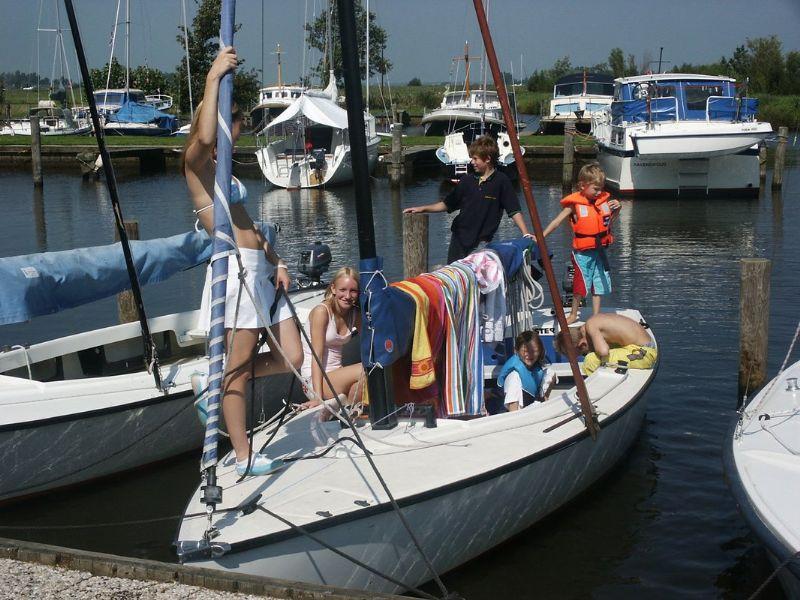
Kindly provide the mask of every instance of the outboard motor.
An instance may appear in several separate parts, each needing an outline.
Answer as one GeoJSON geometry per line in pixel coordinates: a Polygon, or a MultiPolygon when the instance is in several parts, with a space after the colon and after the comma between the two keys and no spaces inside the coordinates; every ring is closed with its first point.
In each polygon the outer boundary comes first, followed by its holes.
{"type": "Polygon", "coordinates": [[[300,252],[300,257],[298,265],[298,270],[304,277],[298,278],[297,284],[299,288],[304,289],[323,288],[326,284],[321,281],[322,274],[327,271],[332,260],[331,252],[329,246],[318,241],[316,241],[300,252]]]}
{"type": "Polygon", "coordinates": [[[325,149],[321,148],[311,150],[311,156],[313,160],[313,168],[318,171],[324,170],[326,164],[325,149]]]}

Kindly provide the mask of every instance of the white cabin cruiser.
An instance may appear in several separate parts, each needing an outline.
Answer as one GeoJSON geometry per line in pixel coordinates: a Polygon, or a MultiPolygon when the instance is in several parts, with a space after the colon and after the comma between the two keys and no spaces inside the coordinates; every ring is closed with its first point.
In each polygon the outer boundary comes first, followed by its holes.
{"type": "Polygon", "coordinates": [[[592,117],[610,107],[613,97],[614,84],[612,76],[600,73],[591,73],[585,72],[565,76],[559,79],[554,85],[553,98],[550,102],[548,116],[541,118],[538,133],[548,135],[563,134],[565,125],[569,121],[573,121],[577,131],[588,134],[591,130],[592,117]]]}
{"type": "Polygon", "coordinates": [[[668,73],[615,79],[614,99],[611,108],[593,119],[593,130],[598,146],[598,159],[606,174],[606,183],[614,192],[624,195],[651,194],[757,194],[759,186],[758,145],[773,132],[770,124],[756,121],[757,100],[740,95],[733,78],[692,74],[668,73]]]}

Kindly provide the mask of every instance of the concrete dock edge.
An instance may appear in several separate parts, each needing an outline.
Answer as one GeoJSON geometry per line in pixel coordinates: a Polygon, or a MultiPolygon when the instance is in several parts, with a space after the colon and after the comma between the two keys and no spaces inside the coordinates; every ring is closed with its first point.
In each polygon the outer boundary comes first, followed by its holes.
{"type": "Polygon", "coordinates": [[[47,566],[87,572],[96,577],[107,577],[149,582],[174,583],[205,588],[213,591],[268,596],[274,598],[294,600],[362,600],[372,599],[397,600],[407,600],[407,596],[367,592],[277,579],[155,561],[73,549],[24,541],[0,538],[0,558],[47,566]]]}

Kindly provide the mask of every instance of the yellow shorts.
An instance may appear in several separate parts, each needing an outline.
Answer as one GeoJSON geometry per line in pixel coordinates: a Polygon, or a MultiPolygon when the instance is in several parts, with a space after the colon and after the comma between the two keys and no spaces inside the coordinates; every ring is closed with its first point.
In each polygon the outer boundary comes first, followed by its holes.
{"type": "MultiPolygon", "coordinates": [[[[634,369],[650,369],[654,367],[658,358],[658,352],[656,348],[635,344],[631,344],[623,347],[611,348],[606,362],[612,364],[618,363],[621,361],[627,362],[628,367],[634,369]]],[[[592,373],[601,366],[602,362],[596,353],[592,352],[585,356],[583,364],[583,372],[588,375],[592,373]]]]}

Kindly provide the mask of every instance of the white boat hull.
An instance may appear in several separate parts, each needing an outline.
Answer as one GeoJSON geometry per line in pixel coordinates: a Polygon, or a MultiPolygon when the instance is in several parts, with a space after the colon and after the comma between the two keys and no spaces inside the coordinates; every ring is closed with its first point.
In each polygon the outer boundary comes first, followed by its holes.
{"type": "MultiPolygon", "coordinates": [[[[345,145],[337,147],[333,154],[325,154],[325,168],[317,170],[315,166],[316,160],[309,154],[294,156],[282,154],[276,145],[271,145],[257,150],[256,155],[263,174],[272,185],[286,189],[313,188],[345,184],[352,181],[353,177],[350,147],[345,145]]],[[[376,136],[368,141],[367,148],[368,168],[371,173],[377,162],[380,138],[376,136]]],[[[279,141],[275,144],[283,144],[279,141]]]]}
{"type": "MultiPolygon", "coordinates": [[[[574,389],[553,394],[549,401],[517,411],[467,421],[439,419],[435,429],[401,420],[397,428],[385,432],[362,427],[368,449],[437,572],[450,570],[517,534],[567,503],[609,471],[626,453],[638,435],[645,412],[644,392],[656,373],[652,370],[618,373],[605,367],[586,380],[590,396],[599,413],[601,430],[596,440],[590,438],[581,419],[566,419],[578,412],[574,389]]],[[[393,583],[343,558],[263,512],[219,512],[213,523],[220,533],[213,543],[231,544],[227,553],[216,558],[188,553],[203,536],[207,523],[199,489],[190,501],[177,538],[183,559],[197,566],[380,592],[396,592],[429,580],[432,576],[413,545],[359,448],[346,441],[319,459],[294,461],[272,476],[247,478],[237,485],[230,455],[216,468],[226,508],[256,502],[307,530],[331,546],[398,580],[393,583]]],[[[282,428],[268,450],[271,456],[302,455],[319,452],[338,437],[353,435],[335,423],[319,423],[316,411],[306,411],[282,428]]]]}
{"type": "Polygon", "coordinates": [[[800,394],[797,382],[800,375],[800,363],[794,363],[778,378],[767,384],[745,407],[745,417],[740,426],[739,415],[732,421],[723,451],[725,475],[742,516],[754,534],[765,547],[771,562],[775,568],[784,564],[777,576],[788,597],[794,599],[800,599],[800,559],[788,560],[800,550],[800,518],[797,511],[797,499],[800,495],[800,463],[796,443],[800,436],[800,419],[797,410],[797,400],[800,394]]]}
{"type": "Polygon", "coordinates": [[[640,157],[598,144],[598,160],[606,176],[606,185],[615,193],[625,196],[648,195],[697,195],[701,196],[731,194],[748,195],[757,195],[760,186],[758,148],[749,149],[742,153],[694,159],[640,157]]]}
{"type": "Polygon", "coordinates": [[[773,131],[768,123],[745,123],[735,124],[708,122],[695,127],[693,123],[665,125],[655,124],[654,128],[629,128],[629,135],[632,141],[635,153],[638,157],[651,159],[664,158],[680,159],[697,158],[710,158],[736,154],[762,142],[773,131]]]}

